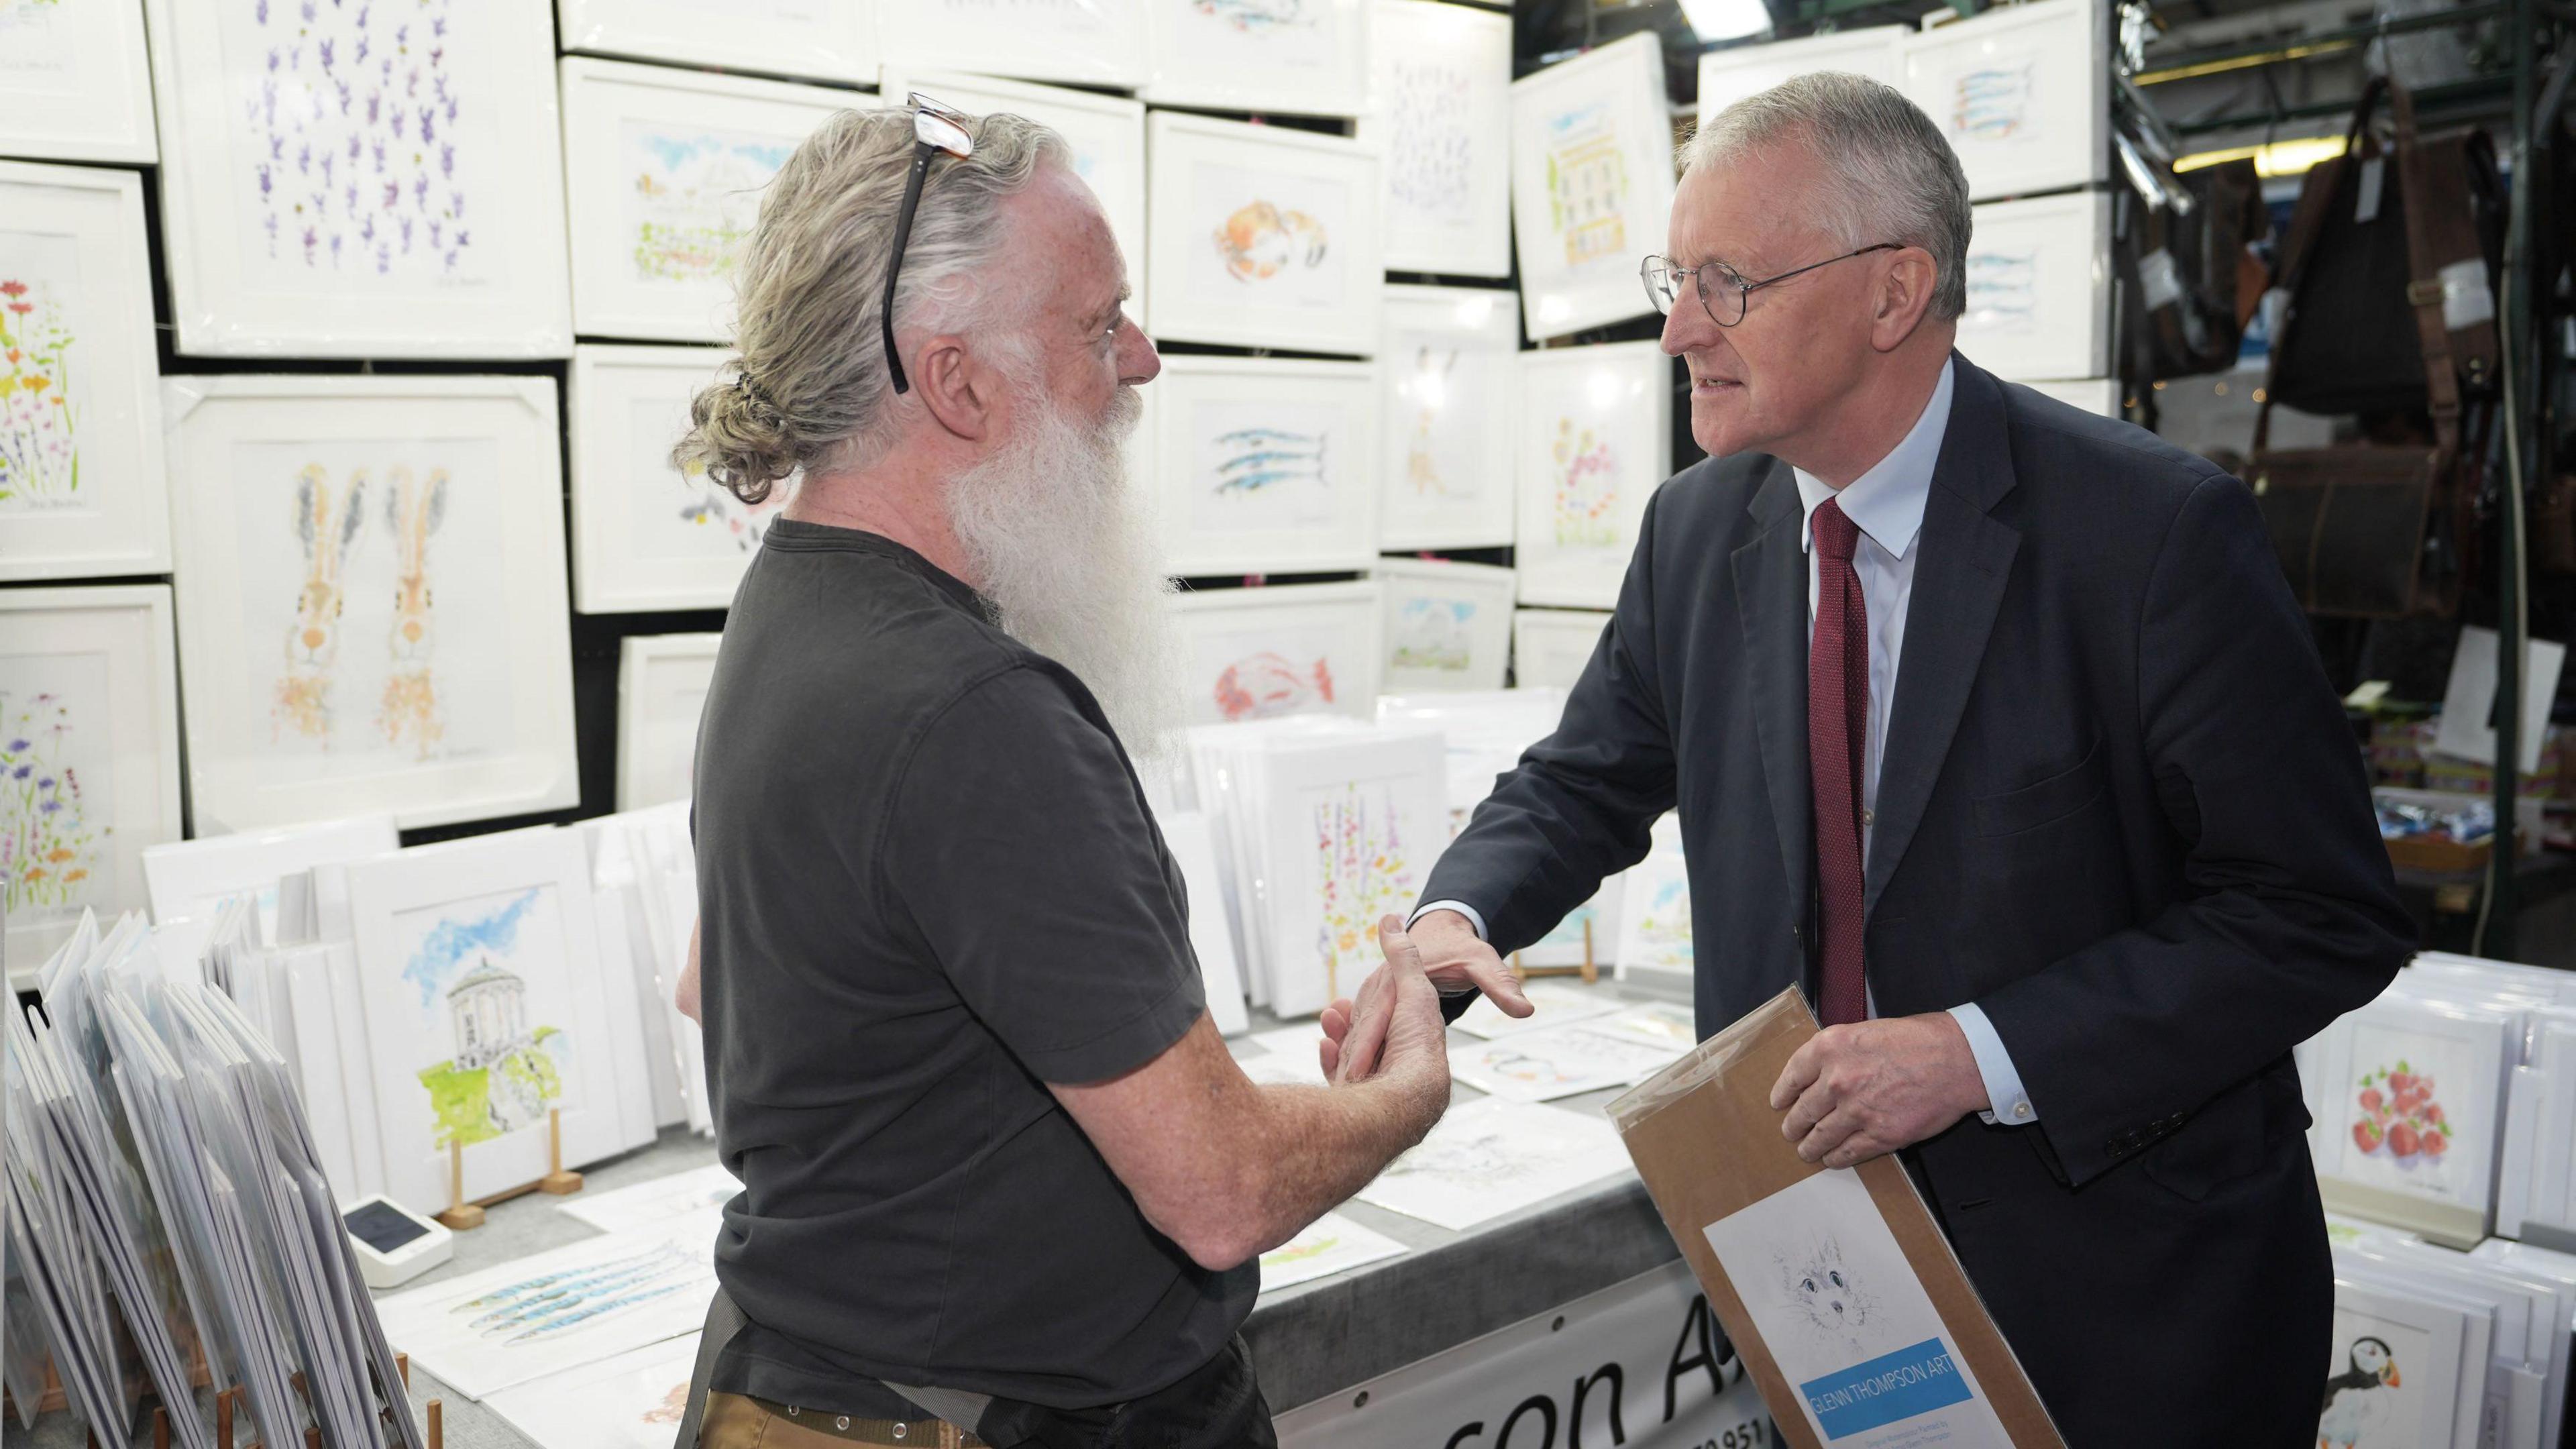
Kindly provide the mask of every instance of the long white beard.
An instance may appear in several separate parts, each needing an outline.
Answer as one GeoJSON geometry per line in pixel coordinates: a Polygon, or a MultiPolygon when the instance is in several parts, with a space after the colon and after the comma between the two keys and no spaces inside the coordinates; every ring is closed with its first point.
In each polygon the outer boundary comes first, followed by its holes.
{"type": "Polygon", "coordinates": [[[1049,402],[998,452],[956,480],[947,504],[954,533],[1006,632],[1072,671],[1091,690],[1129,754],[1141,762],[1165,753],[1179,716],[1176,655],[1166,599],[1174,590],[1165,574],[1152,511],[1126,476],[1124,445],[1141,417],[1141,398],[1123,386],[1107,418],[1088,428],[1049,402]]]}

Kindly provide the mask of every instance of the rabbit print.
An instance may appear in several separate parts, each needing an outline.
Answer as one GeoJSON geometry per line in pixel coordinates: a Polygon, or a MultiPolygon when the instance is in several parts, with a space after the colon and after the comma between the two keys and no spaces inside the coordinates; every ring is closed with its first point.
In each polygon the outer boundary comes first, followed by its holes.
{"type": "Polygon", "coordinates": [[[273,738],[298,737],[327,743],[331,732],[331,688],[339,645],[340,621],[345,602],[341,581],[347,554],[362,525],[367,478],[364,469],[352,470],[344,487],[334,490],[325,467],[314,463],[301,470],[296,491],[296,528],[307,566],[285,642],[285,669],[275,686],[272,710],[273,738]]]}
{"type": "Polygon", "coordinates": [[[427,544],[444,519],[448,473],[435,468],[417,485],[409,468],[398,467],[390,471],[384,519],[397,544],[393,616],[388,635],[390,666],[378,716],[387,743],[399,749],[408,744],[420,760],[432,759],[445,732],[432,671],[432,653],[435,637],[434,599],[426,559],[427,544]]]}

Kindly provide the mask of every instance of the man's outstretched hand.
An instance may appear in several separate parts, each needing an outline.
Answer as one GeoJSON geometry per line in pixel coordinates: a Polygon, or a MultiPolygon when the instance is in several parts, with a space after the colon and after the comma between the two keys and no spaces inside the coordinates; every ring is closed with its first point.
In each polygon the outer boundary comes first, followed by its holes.
{"type": "MultiPolygon", "coordinates": [[[[1506,964],[1463,915],[1447,910],[1430,911],[1401,934],[1418,955],[1422,972],[1442,994],[1473,987],[1485,993],[1510,1017],[1527,1017],[1534,1009],[1506,964]]],[[[1319,1048],[1325,1074],[1332,1080],[1361,1080],[1377,1071],[1383,1036],[1366,1030],[1353,1034],[1354,1021],[1365,1024],[1375,994],[1388,989],[1390,967],[1382,967],[1364,982],[1355,1005],[1352,999],[1337,1000],[1321,1014],[1325,1036],[1319,1048]]]]}

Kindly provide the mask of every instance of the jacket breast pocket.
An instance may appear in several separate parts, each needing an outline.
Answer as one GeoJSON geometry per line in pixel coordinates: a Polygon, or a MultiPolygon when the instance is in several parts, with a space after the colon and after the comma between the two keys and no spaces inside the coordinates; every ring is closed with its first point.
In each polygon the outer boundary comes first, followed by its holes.
{"type": "Polygon", "coordinates": [[[1971,802],[1974,829],[1982,837],[2008,836],[2054,823],[2084,810],[2105,795],[2109,781],[2099,734],[2076,765],[2005,792],[1973,798],[1971,802]]]}

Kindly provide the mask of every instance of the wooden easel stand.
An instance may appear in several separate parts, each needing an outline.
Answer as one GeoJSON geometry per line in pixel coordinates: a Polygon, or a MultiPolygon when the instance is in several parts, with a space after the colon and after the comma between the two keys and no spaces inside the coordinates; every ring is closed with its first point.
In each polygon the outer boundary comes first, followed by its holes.
{"type": "Polygon", "coordinates": [[[585,1183],[582,1173],[563,1169],[560,1108],[549,1110],[548,1172],[536,1180],[467,1202],[463,1194],[462,1143],[452,1139],[449,1145],[449,1205],[433,1216],[452,1231],[469,1231],[485,1224],[485,1208],[535,1191],[560,1196],[580,1191],[585,1183]]]}
{"type": "Polygon", "coordinates": [[[1582,964],[1561,966],[1532,966],[1525,964],[1521,953],[1515,952],[1512,958],[1512,968],[1516,978],[1523,980],[1545,977],[1579,976],[1586,985],[1597,984],[1599,977],[1593,935],[1594,922],[1588,919],[1583,924],[1584,950],[1582,964]]]}

